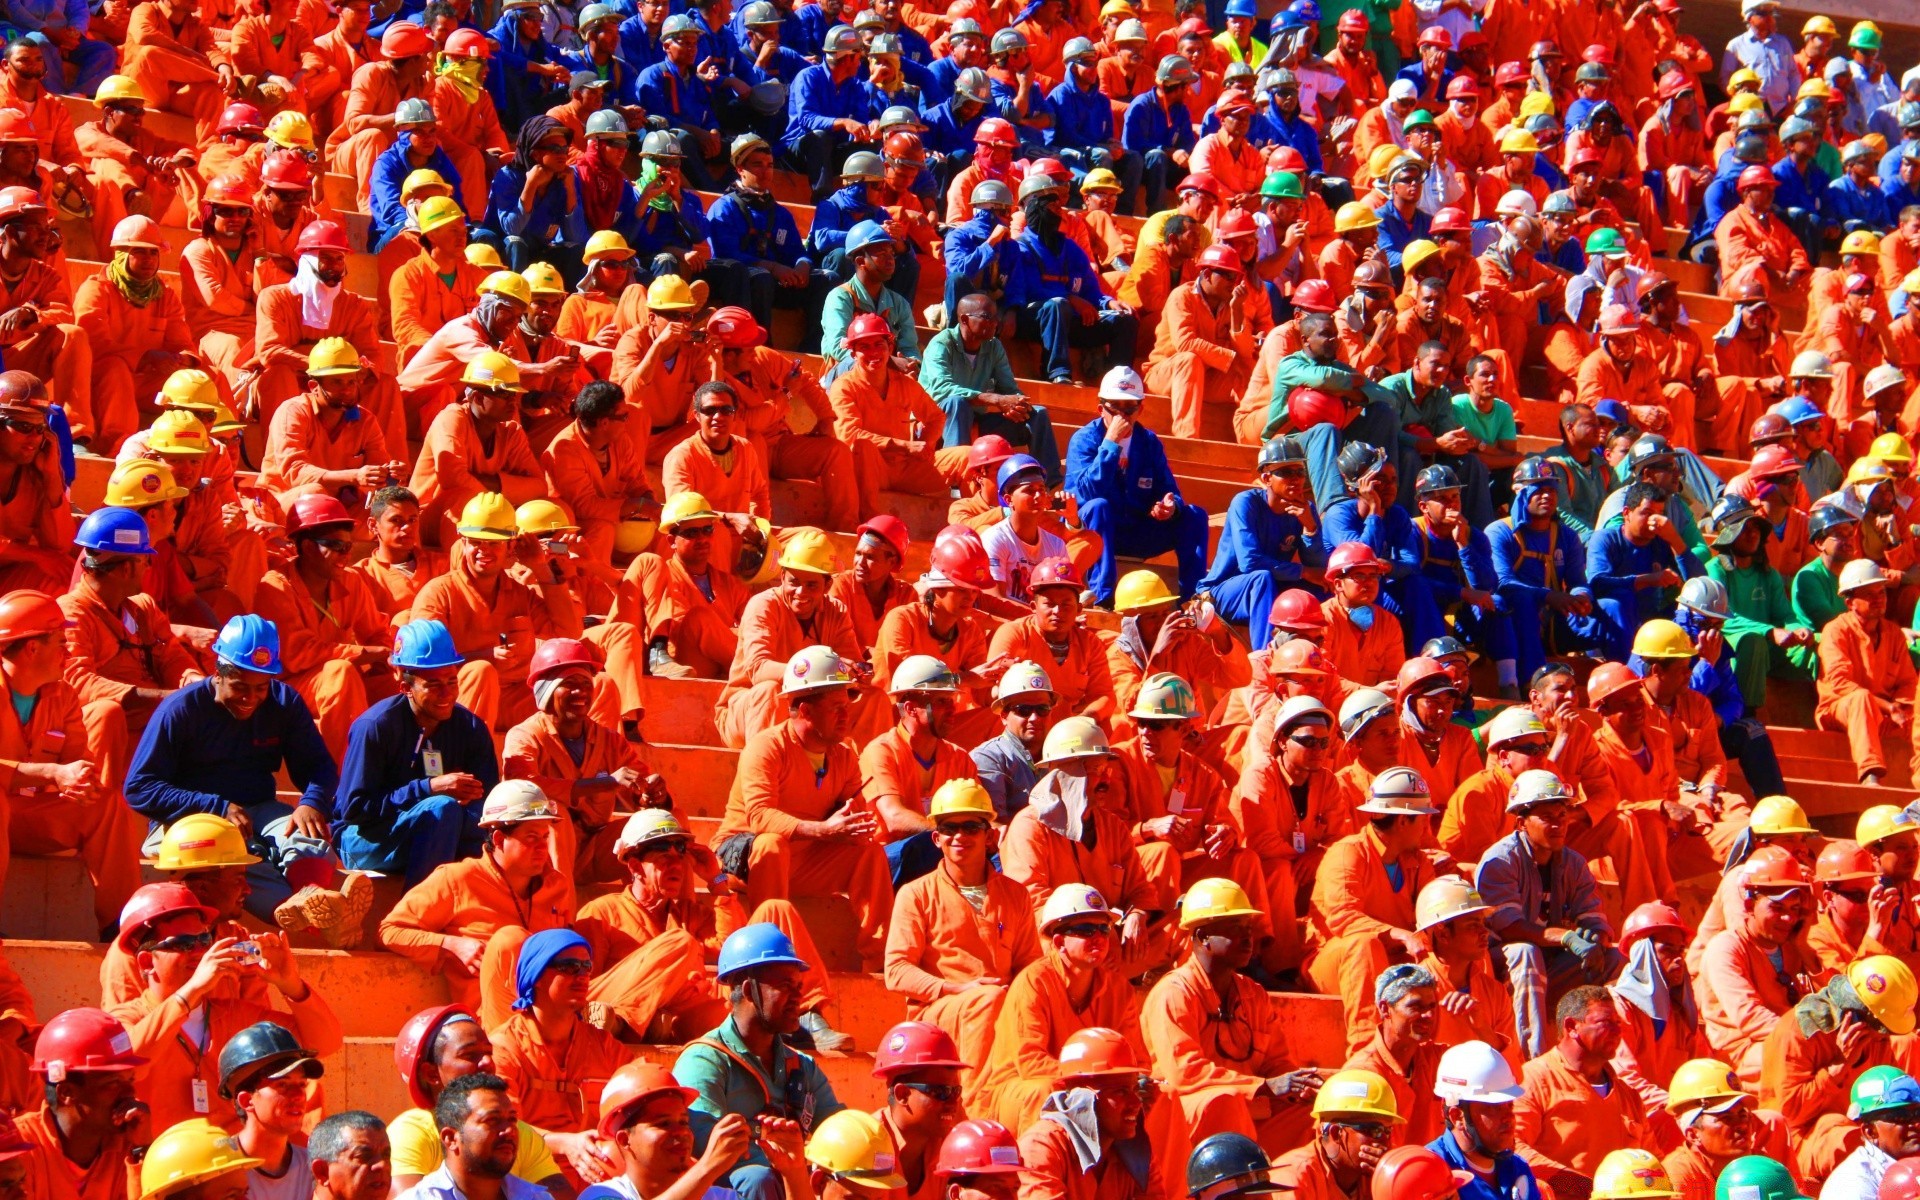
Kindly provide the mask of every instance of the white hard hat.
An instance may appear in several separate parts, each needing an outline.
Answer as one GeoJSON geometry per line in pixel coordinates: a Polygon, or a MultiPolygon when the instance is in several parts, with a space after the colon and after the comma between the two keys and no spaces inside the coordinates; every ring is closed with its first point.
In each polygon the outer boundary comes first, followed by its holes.
{"type": "Polygon", "coordinates": [[[1415,931],[1421,932],[1450,920],[1469,915],[1494,911],[1495,906],[1488,904],[1472,883],[1457,875],[1445,875],[1430,881],[1420,892],[1416,900],[1415,931]]]}
{"type": "Polygon", "coordinates": [[[537,785],[528,780],[512,779],[502,781],[494,786],[484,800],[478,823],[482,828],[558,820],[561,815],[558,809],[537,785]]]}
{"type": "Polygon", "coordinates": [[[1369,724],[1382,717],[1392,716],[1395,712],[1394,700],[1380,689],[1362,688],[1356,690],[1342,702],[1338,715],[1341,732],[1344,739],[1351,741],[1369,724]]]}
{"type": "Polygon", "coordinates": [[[1098,397],[1103,400],[1129,400],[1143,403],[1146,395],[1144,383],[1138,372],[1126,364],[1110,368],[1103,377],[1099,386],[1098,397]]]}
{"type": "Polygon", "coordinates": [[[1377,816],[1432,815],[1441,811],[1431,806],[1431,791],[1424,777],[1410,767],[1390,767],[1375,777],[1369,790],[1369,800],[1356,807],[1356,811],[1377,816]]]}
{"type": "Polygon", "coordinates": [[[955,692],[959,689],[960,678],[945,662],[935,656],[921,654],[907,657],[895,667],[888,689],[889,695],[897,696],[910,693],[955,692]]]}
{"type": "Polygon", "coordinates": [[[677,838],[691,840],[692,834],[669,809],[642,809],[628,817],[614,845],[615,858],[623,858],[630,852],[653,842],[677,838]]]}
{"type": "Polygon", "coordinates": [[[1499,200],[1496,209],[1496,215],[1523,215],[1531,217],[1537,215],[1538,208],[1536,200],[1528,191],[1521,189],[1508,190],[1499,200]]]}
{"type": "Polygon", "coordinates": [[[1486,744],[1491,751],[1508,742],[1531,736],[1540,736],[1548,733],[1546,726],[1528,706],[1515,704],[1499,712],[1487,723],[1486,744]]]}
{"type": "Polygon", "coordinates": [[[1853,590],[1875,584],[1883,584],[1889,581],[1877,564],[1871,560],[1862,558],[1849,561],[1844,565],[1839,577],[1837,589],[1843,595],[1853,590]]]}
{"type": "Polygon", "coordinates": [[[1807,350],[1799,353],[1792,361],[1789,373],[1790,378],[1824,378],[1829,379],[1833,377],[1831,362],[1827,356],[1815,350],[1807,350]]]}
{"type": "Polygon", "coordinates": [[[1318,699],[1307,694],[1288,698],[1281,706],[1275,719],[1275,733],[1283,733],[1294,725],[1316,719],[1331,727],[1334,720],[1333,713],[1318,699]]]}
{"type": "Polygon", "coordinates": [[[1444,1051],[1437,1065],[1435,1095],[1450,1104],[1469,1103],[1511,1104],[1522,1095],[1509,1062],[1498,1050],[1485,1042],[1471,1041],[1454,1045],[1444,1051]]]}
{"type": "Polygon", "coordinates": [[[1057,695],[1049,677],[1041,665],[1031,661],[1020,661],[1012,664],[1001,676],[995,687],[994,698],[996,702],[1003,702],[1015,696],[1026,694],[1044,694],[1052,698],[1057,695]]]}
{"type": "Polygon", "coordinates": [[[1050,933],[1055,926],[1077,917],[1096,915],[1118,921],[1120,914],[1110,907],[1103,895],[1096,888],[1080,883],[1068,883],[1055,887],[1042,907],[1039,924],[1042,934],[1050,933]]]}
{"type": "Polygon", "coordinates": [[[1556,773],[1542,769],[1523,771],[1511,786],[1506,807],[1507,813],[1516,813],[1535,805],[1553,802],[1570,803],[1575,800],[1575,793],[1556,773]]]}

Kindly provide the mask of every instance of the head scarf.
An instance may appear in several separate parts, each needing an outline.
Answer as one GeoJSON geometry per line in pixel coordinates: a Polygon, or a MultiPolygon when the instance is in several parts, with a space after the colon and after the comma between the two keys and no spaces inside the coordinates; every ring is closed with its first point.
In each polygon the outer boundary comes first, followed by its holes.
{"type": "Polygon", "coordinates": [[[144,283],[134,280],[129,273],[129,255],[124,251],[116,251],[107,268],[108,279],[128,302],[136,307],[143,308],[161,296],[164,285],[158,274],[144,283]]]}
{"type": "Polygon", "coordinates": [[[454,58],[440,52],[436,57],[435,76],[450,80],[465,100],[471,104],[479,101],[482,90],[482,77],[486,63],[485,59],[454,58]]]}
{"type": "Polygon", "coordinates": [[[515,1011],[526,1011],[534,1005],[534,992],[540,978],[560,954],[574,948],[590,949],[587,940],[573,930],[561,928],[540,931],[529,936],[522,945],[515,974],[517,997],[512,1006],[515,1011]]]}
{"type": "Polygon", "coordinates": [[[620,169],[612,165],[604,156],[607,142],[601,138],[587,139],[585,148],[575,169],[579,187],[580,198],[589,229],[611,229],[617,216],[623,198],[631,186],[620,169]]]}
{"type": "Polygon", "coordinates": [[[510,298],[490,292],[480,296],[474,311],[476,321],[483,330],[491,330],[498,309],[510,306],[517,302],[510,298]]]}
{"type": "MultiPolygon", "coordinates": [[[[1674,1001],[1672,982],[1666,979],[1660,966],[1654,940],[1650,938],[1641,938],[1630,948],[1627,966],[1611,990],[1654,1020],[1658,1029],[1673,1017],[1674,1001]]],[[[1697,1011],[1691,987],[1681,980],[1680,1009],[1683,1016],[1697,1024],[1697,1011]]]]}
{"type": "Polygon", "coordinates": [[[530,172],[536,164],[535,148],[551,133],[557,130],[565,134],[571,144],[571,131],[556,119],[543,115],[537,115],[526,119],[515,140],[515,151],[514,166],[524,174],[530,172]]]}
{"type": "Polygon", "coordinates": [[[335,302],[345,284],[328,286],[317,275],[317,254],[308,253],[300,256],[297,273],[288,288],[301,299],[301,322],[308,328],[325,330],[331,328],[335,302]]]}

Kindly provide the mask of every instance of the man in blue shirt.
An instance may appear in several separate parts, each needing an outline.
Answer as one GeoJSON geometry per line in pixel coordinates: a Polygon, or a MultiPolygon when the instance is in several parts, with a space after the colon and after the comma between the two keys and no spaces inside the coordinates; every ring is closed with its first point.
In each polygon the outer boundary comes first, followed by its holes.
{"type": "Polygon", "coordinates": [[[1602,620],[1595,614],[1592,591],[1587,587],[1585,548],[1579,533],[1559,517],[1559,483],[1555,466],[1533,457],[1516,466],[1513,480],[1514,494],[1510,515],[1487,528],[1499,595],[1513,615],[1518,676],[1530,678],[1550,654],[1561,654],[1597,646],[1602,640],[1602,620]]]}
{"type": "Polygon", "coordinates": [[[1302,582],[1303,566],[1324,566],[1326,548],[1308,482],[1305,450],[1288,436],[1267,440],[1258,452],[1256,485],[1233,497],[1212,566],[1199,587],[1210,594],[1221,617],[1248,625],[1249,643],[1255,649],[1265,648],[1271,640],[1270,610],[1281,591],[1297,587],[1315,590],[1302,582]]]}
{"type": "Polygon", "coordinates": [[[1672,619],[1677,590],[1685,579],[1705,572],[1665,513],[1670,500],[1666,492],[1652,483],[1636,482],[1625,488],[1619,524],[1604,525],[1592,535],[1588,549],[1589,580],[1606,619],[1607,656],[1624,662],[1630,649],[1632,635],[1644,621],[1657,617],[1672,619]]]}
{"type": "Polygon", "coordinates": [[[664,119],[681,146],[684,173],[697,190],[714,190],[717,184],[705,161],[722,150],[712,106],[711,82],[720,77],[718,64],[702,64],[698,58],[699,28],[684,14],[667,17],[661,28],[660,42],[666,58],[641,71],[634,86],[638,104],[651,116],[664,119]]]}
{"type": "Polygon", "coordinates": [[[293,688],[278,678],[282,671],[278,632],[271,622],[251,613],[230,619],[214,643],[216,675],[173,692],[155,708],[131,760],[125,790],[128,806],[154,823],[149,841],[155,849],[166,825],[195,812],[225,817],[240,829],[261,861],[249,868],[249,910],[267,921],[295,894],[294,880],[327,880],[333,873],[328,818],[339,776],[305,702],[293,688]],[[294,807],[278,800],[276,774],[283,767],[301,796],[294,807]]]}
{"type": "Polygon", "coordinates": [[[1061,231],[1060,194],[1046,176],[1030,176],[1021,183],[1020,202],[1028,226],[1013,239],[1017,252],[1004,296],[1008,308],[1017,311],[1020,335],[1040,340],[1045,352],[1045,368],[1051,383],[1072,383],[1071,349],[1104,348],[1109,362],[1132,363],[1138,334],[1138,319],[1126,305],[1103,293],[1099,276],[1084,251],[1061,231]]]}
{"type": "Polygon", "coordinates": [[[1417,47],[1418,59],[1402,66],[1394,79],[1412,83],[1416,89],[1416,100],[1430,111],[1439,111],[1444,108],[1446,90],[1455,73],[1452,35],[1441,25],[1431,25],[1419,34],[1417,47]]]}
{"type": "Polygon", "coordinates": [[[1421,190],[1427,167],[1416,155],[1406,154],[1395,160],[1388,170],[1387,185],[1388,202],[1379,209],[1378,245],[1385,252],[1397,288],[1402,278],[1401,256],[1406,247],[1414,241],[1429,238],[1432,218],[1418,207],[1421,190]]]}
{"type": "Polygon", "coordinates": [[[1920,142],[1906,143],[1896,174],[1883,178],[1881,186],[1897,222],[1903,209],[1920,203],[1920,142]]]}
{"type": "MultiPolygon", "coordinates": [[[[774,167],[771,149],[765,139],[749,132],[735,140],[730,155],[738,178],[707,214],[709,241],[716,259],[739,262],[745,273],[748,307],[763,330],[770,327],[773,307],[798,308],[807,314],[810,338],[818,338],[820,307],[839,277],[815,266],[806,252],[793,215],[774,199],[771,189],[774,167]]],[[[801,352],[818,353],[818,345],[803,336],[801,352]]]]}
{"type": "Polygon", "coordinates": [[[1519,699],[1518,682],[1510,616],[1498,598],[1489,539],[1463,514],[1463,484],[1452,466],[1437,463],[1420,471],[1413,484],[1418,512],[1414,522],[1419,549],[1417,570],[1428,586],[1436,612],[1443,618],[1451,613],[1456,631],[1496,665],[1497,684],[1505,697],[1519,699]]]}
{"type": "Polygon", "coordinates": [[[1802,80],[1802,73],[1790,40],[1776,30],[1778,6],[1773,0],[1742,0],[1741,8],[1746,30],[1728,42],[1721,63],[1721,84],[1726,87],[1731,76],[1743,66],[1752,70],[1761,78],[1760,95],[1770,111],[1777,115],[1785,113],[1793,103],[1802,80]]]}
{"type": "Polygon", "coordinates": [[[951,97],[927,110],[925,116],[926,128],[922,136],[923,145],[931,157],[942,194],[952,181],[972,161],[977,130],[986,119],[1001,115],[992,100],[991,83],[983,70],[971,67],[956,76],[951,97]]]}
{"type": "Polygon", "coordinates": [[[1102,537],[1101,554],[1089,574],[1088,584],[1100,604],[1111,606],[1117,579],[1117,556],[1148,558],[1171,551],[1176,552],[1182,597],[1192,597],[1204,572],[1208,533],[1208,513],[1183,499],[1158,436],[1138,421],[1146,390],[1140,376],[1131,367],[1119,364],[1106,373],[1099,386],[1100,414],[1071,437],[1065,472],[1065,489],[1077,500],[1082,526],[1102,537]]]}
{"type": "Polygon", "coordinates": [[[406,180],[413,171],[424,169],[435,171],[449,186],[456,202],[461,194],[461,177],[439,142],[436,116],[429,101],[411,97],[401,102],[394,113],[395,142],[375,160],[369,186],[370,237],[377,252],[407,227],[407,213],[402,192],[406,180]]]}
{"type": "Polygon", "coordinates": [[[1828,184],[1825,201],[1830,216],[1844,234],[1862,230],[1884,235],[1894,227],[1895,215],[1874,176],[1875,158],[1872,145],[1862,138],[1849,143],[1842,154],[1843,175],[1828,184]]]}
{"type": "Polygon", "coordinates": [[[953,93],[955,83],[962,72],[969,68],[984,70],[990,65],[988,37],[976,19],[964,17],[953,22],[948,32],[948,54],[933,61],[928,68],[933,88],[922,104],[929,111],[941,99],[953,93]]]}
{"type": "Polygon", "coordinates": [[[91,9],[85,0],[7,0],[4,8],[6,21],[26,35],[17,40],[22,43],[20,69],[44,64],[45,74],[40,84],[48,93],[92,97],[102,82],[114,72],[117,59],[114,44],[88,36],[91,9]],[[27,64],[28,51],[36,51],[40,62],[27,64]]]}
{"type": "Polygon", "coordinates": [[[949,227],[943,242],[943,260],[947,275],[945,301],[950,322],[954,318],[960,297],[979,292],[998,302],[1004,295],[1006,282],[1012,273],[1017,253],[1009,223],[1014,197],[1006,184],[998,180],[983,180],[974,187],[969,199],[974,211],[970,220],[949,227]]]}
{"type": "Polygon", "coordinates": [[[1383,449],[1362,441],[1349,441],[1339,450],[1338,467],[1349,494],[1326,507],[1324,542],[1329,547],[1356,541],[1367,545],[1388,571],[1382,586],[1381,603],[1398,617],[1415,646],[1448,632],[1440,616],[1429,582],[1421,571],[1422,538],[1407,510],[1398,503],[1399,479],[1396,464],[1383,449]]]}
{"type": "MultiPolygon", "coordinates": [[[[755,0],[746,6],[737,22],[741,31],[740,60],[736,73],[749,87],[776,80],[790,88],[801,72],[811,65],[804,55],[785,42],[787,20],[769,0],[755,0]]],[[[777,138],[784,129],[784,111],[781,111],[780,129],[770,132],[755,130],[766,137],[777,138]]]]}
{"type": "Polygon", "coordinates": [[[1156,88],[1133,99],[1126,108],[1122,126],[1121,140],[1124,150],[1141,156],[1146,208],[1149,213],[1161,211],[1170,174],[1176,180],[1186,173],[1190,153],[1198,142],[1185,100],[1189,86],[1200,77],[1189,61],[1176,54],[1163,59],[1156,69],[1156,88]]]}
{"type": "Polygon", "coordinates": [[[1127,150],[1116,136],[1111,100],[1099,88],[1097,73],[1099,55],[1091,40],[1078,36],[1067,43],[1063,52],[1067,78],[1050,92],[1047,98],[1053,112],[1053,124],[1045,133],[1050,152],[1072,169],[1076,183],[1095,167],[1108,167],[1120,181],[1119,212],[1133,212],[1133,196],[1139,185],[1143,169],[1141,157],[1127,150]]]}
{"type": "Polygon", "coordinates": [[[1008,27],[995,32],[990,47],[992,65],[988,71],[992,97],[1005,117],[1015,126],[1022,149],[1018,157],[1035,158],[1045,146],[1055,118],[1038,74],[1032,69],[1030,44],[1024,34],[1016,28],[1008,27]]]}
{"type": "Polygon", "coordinates": [[[1810,258],[1818,258],[1823,247],[1824,235],[1835,224],[1825,210],[1825,199],[1828,189],[1829,177],[1815,164],[1814,157],[1821,142],[1819,133],[1811,123],[1797,117],[1787,118],[1780,128],[1780,138],[1786,152],[1771,168],[1777,183],[1774,200],[1775,209],[1800,239],[1810,258]]]}
{"type": "Polygon", "coordinates": [[[567,69],[556,62],[556,56],[543,34],[543,7],[539,0],[508,0],[499,19],[487,34],[495,42],[494,61],[486,76],[485,86],[492,97],[504,128],[515,129],[529,116],[546,112],[557,100],[558,88],[568,80],[567,69]]]}
{"type": "MultiPolygon", "coordinates": [[[[1441,1055],[1436,1091],[1443,1104],[1444,1131],[1427,1145],[1454,1170],[1472,1177],[1458,1189],[1458,1200],[1540,1200],[1541,1193],[1529,1165],[1515,1150],[1513,1106],[1523,1093],[1505,1056],[1490,1044],[1476,1041],[1452,1045],[1441,1055]]],[[[1474,895],[1473,900],[1484,905],[1484,899],[1474,895]]]]}
{"type": "Polygon", "coordinates": [[[596,3],[585,6],[580,12],[579,29],[582,45],[578,50],[558,52],[558,61],[567,71],[590,71],[606,80],[615,105],[622,108],[625,116],[636,119],[640,116],[631,109],[637,102],[638,68],[619,57],[621,15],[608,5],[596,3]]]}
{"type": "Polygon", "coordinates": [[[840,25],[828,33],[823,62],[800,72],[789,95],[788,122],[782,141],[789,159],[799,164],[812,183],[812,201],[817,204],[831,192],[842,162],[855,144],[869,141],[870,123],[879,113],[872,107],[872,94],[863,77],[864,44],[855,30],[840,25]]]}
{"type": "Polygon", "coordinates": [[[416,620],[398,630],[389,662],[400,678],[401,694],[375,703],[353,723],[332,818],[343,858],[352,868],[404,874],[410,888],[442,864],[479,854],[484,839],[479,826],[479,803],[500,778],[493,739],[484,722],[456,700],[464,659],[439,621],[416,620]]]}
{"type": "Polygon", "coordinates": [[[664,24],[670,13],[669,0],[639,0],[636,13],[624,19],[619,26],[621,57],[638,70],[642,71],[666,59],[662,39],[664,24]]]}
{"type": "Polygon", "coordinates": [[[1279,68],[1272,72],[1268,85],[1271,90],[1271,120],[1279,132],[1280,140],[1300,153],[1309,173],[1316,176],[1322,173],[1323,165],[1318,131],[1301,117],[1298,77],[1291,69],[1279,68]]]}
{"type": "Polygon", "coordinates": [[[1900,136],[1890,141],[1890,145],[1878,163],[1877,174],[1884,184],[1897,175],[1900,162],[1910,146],[1920,145],[1920,102],[1901,101],[1896,110],[1900,136]]]}

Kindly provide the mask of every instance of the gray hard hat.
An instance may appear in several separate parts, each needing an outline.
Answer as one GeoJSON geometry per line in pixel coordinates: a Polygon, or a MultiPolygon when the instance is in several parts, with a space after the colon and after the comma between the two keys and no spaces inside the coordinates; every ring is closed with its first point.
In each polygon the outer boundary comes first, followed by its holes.
{"type": "Polygon", "coordinates": [[[882,32],[874,37],[868,48],[868,54],[876,56],[900,56],[903,52],[903,46],[901,38],[897,34],[882,32]]]}
{"type": "Polygon", "coordinates": [[[879,155],[870,151],[859,151],[847,156],[840,173],[842,181],[865,180],[877,181],[883,178],[883,165],[879,155]]]}
{"type": "Polygon", "coordinates": [[[667,17],[663,24],[660,36],[661,40],[687,35],[700,36],[701,31],[691,18],[684,14],[674,14],[667,17]]]}
{"type": "Polygon", "coordinates": [[[953,22],[948,32],[949,42],[963,36],[971,36],[986,40],[987,36],[978,22],[972,18],[961,18],[953,22]]]}
{"type": "Polygon", "coordinates": [[[845,54],[864,55],[867,47],[854,28],[844,25],[837,25],[828,31],[823,40],[823,53],[828,55],[845,54]]]}
{"type": "Polygon", "coordinates": [[[1054,180],[1043,174],[1029,174],[1019,184],[1018,199],[1023,202],[1032,196],[1053,191],[1060,185],[1054,180]]]}
{"type": "Polygon", "coordinates": [[[747,26],[777,26],[782,24],[783,18],[777,8],[766,0],[755,0],[744,8],[742,15],[742,23],[747,26]]]}
{"type": "Polygon", "coordinates": [[[1091,40],[1084,37],[1074,37],[1067,42],[1062,51],[1062,57],[1064,61],[1072,61],[1083,58],[1092,59],[1097,59],[1098,53],[1091,40]]]}
{"type": "Polygon", "coordinates": [[[975,185],[969,197],[969,204],[975,208],[1012,208],[1014,204],[1014,196],[1005,183],[998,180],[985,180],[975,185]]]}
{"type": "Polygon", "coordinates": [[[1156,82],[1164,84],[1178,82],[1192,83],[1200,77],[1188,59],[1180,55],[1171,55],[1161,60],[1156,70],[1156,82]]]}
{"type": "Polygon", "coordinates": [[[1015,28],[1007,27],[999,30],[993,35],[990,45],[991,53],[997,55],[1017,50],[1027,49],[1029,44],[1025,35],[1015,28]]]}
{"type": "Polygon", "coordinates": [[[394,122],[396,126],[427,125],[436,123],[436,114],[430,102],[421,98],[409,98],[401,101],[394,112],[394,122]]]}
{"type": "Polygon", "coordinates": [[[622,17],[617,10],[605,3],[590,3],[580,10],[576,25],[577,29],[583,33],[599,22],[607,20],[619,21],[622,17]]]}
{"type": "Polygon", "coordinates": [[[965,68],[956,76],[954,85],[955,95],[981,103],[988,103],[991,99],[991,82],[986,73],[978,68],[965,68]]]}
{"type": "Polygon", "coordinates": [[[682,156],[680,145],[675,135],[669,130],[655,130],[646,134],[641,144],[640,153],[641,157],[678,159],[682,156]]]}
{"type": "Polygon", "coordinates": [[[901,128],[918,130],[926,128],[915,110],[905,105],[893,105],[885,109],[879,120],[879,125],[882,130],[901,128]]]}
{"type": "Polygon", "coordinates": [[[623,116],[618,112],[608,109],[601,109],[590,114],[585,123],[585,137],[589,139],[624,140],[630,136],[630,130],[623,116]]]}
{"type": "Polygon", "coordinates": [[[852,27],[857,30],[862,28],[871,27],[885,28],[885,20],[877,11],[870,9],[864,9],[857,13],[852,23],[852,27]]]}

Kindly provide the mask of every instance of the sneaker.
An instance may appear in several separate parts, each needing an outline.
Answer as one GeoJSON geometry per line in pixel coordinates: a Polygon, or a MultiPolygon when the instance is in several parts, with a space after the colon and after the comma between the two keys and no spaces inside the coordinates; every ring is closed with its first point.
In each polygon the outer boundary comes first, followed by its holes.
{"type": "Polygon", "coordinates": [[[851,1053],[853,1044],[851,1036],[836,1030],[830,1026],[822,1013],[816,1010],[802,1014],[800,1021],[800,1030],[810,1040],[814,1053],[821,1057],[844,1057],[851,1053]]]}
{"type": "Polygon", "coordinates": [[[689,679],[694,677],[694,671],[689,667],[674,661],[663,646],[653,646],[648,649],[647,660],[647,673],[655,678],[689,679]]]}
{"type": "Polygon", "coordinates": [[[338,925],[346,904],[341,893],[309,884],[276,907],[274,915],[277,924],[289,934],[311,929],[322,933],[338,925]]]}

